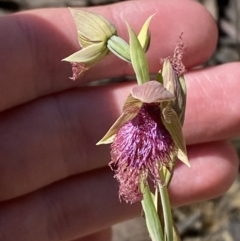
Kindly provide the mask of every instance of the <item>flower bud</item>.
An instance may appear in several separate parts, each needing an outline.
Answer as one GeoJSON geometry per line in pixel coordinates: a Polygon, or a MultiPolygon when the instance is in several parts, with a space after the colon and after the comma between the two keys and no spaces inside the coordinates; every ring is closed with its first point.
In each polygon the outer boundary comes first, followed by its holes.
{"type": "Polygon", "coordinates": [[[117,33],[116,29],[113,24],[103,17],[97,14],[84,11],[80,10],[70,9],[72,15],[77,29],[78,35],[78,39],[79,43],[82,48],[81,50],[74,53],[63,60],[71,63],[72,65],[73,76],[71,79],[76,80],[79,76],[79,75],[92,66],[97,63],[108,54],[107,42],[109,38],[117,33]]]}
{"type": "Polygon", "coordinates": [[[108,40],[107,45],[107,46],[110,51],[121,59],[127,62],[131,62],[130,53],[130,47],[128,43],[127,43],[121,38],[115,35],[114,35],[108,40]]]}

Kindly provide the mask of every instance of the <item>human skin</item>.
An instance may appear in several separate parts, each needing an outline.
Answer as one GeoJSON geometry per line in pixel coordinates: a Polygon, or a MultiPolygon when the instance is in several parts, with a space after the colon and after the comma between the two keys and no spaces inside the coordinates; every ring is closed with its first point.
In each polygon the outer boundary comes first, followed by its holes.
{"type": "MultiPolygon", "coordinates": [[[[135,217],[141,213],[139,204],[132,205],[118,202],[118,185],[107,165],[110,159],[108,146],[95,146],[96,142],[101,138],[120,114],[121,108],[131,88],[136,83],[123,83],[94,87],[89,87],[85,84],[100,79],[134,74],[131,66],[111,55],[84,74],[75,83],[67,78],[72,75],[70,65],[60,60],[79,49],[74,23],[68,9],[42,9],[0,17],[0,41],[1,45],[0,56],[0,158],[0,241],[61,241],[110,240],[111,234],[108,228],[113,224],[135,217]]],[[[170,188],[171,203],[175,207],[219,196],[227,190],[237,175],[238,163],[236,152],[228,140],[232,137],[240,135],[240,102],[239,98],[240,80],[240,63],[234,63],[208,68],[191,69],[204,63],[215,50],[217,38],[217,28],[209,13],[199,4],[188,0],[156,1],[155,0],[125,2],[113,5],[88,9],[103,15],[116,25],[119,35],[127,39],[126,19],[137,31],[149,15],[156,13],[151,23],[152,43],[147,55],[151,73],[156,73],[160,67],[160,59],[171,55],[182,31],[186,49],[183,61],[189,71],[185,74],[188,92],[185,124],[183,129],[187,144],[191,168],[178,162],[170,188]]]]}

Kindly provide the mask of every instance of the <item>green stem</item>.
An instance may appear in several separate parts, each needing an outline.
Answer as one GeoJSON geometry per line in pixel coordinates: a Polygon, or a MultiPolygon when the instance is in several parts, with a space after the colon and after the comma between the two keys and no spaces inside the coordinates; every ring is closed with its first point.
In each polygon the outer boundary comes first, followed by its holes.
{"type": "MultiPolygon", "coordinates": [[[[163,217],[165,226],[165,234],[166,241],[172,241],[173,239],[173,222],[171,209],[169,197],[167,188],[166,184],[165,186],[161,186],[159,183],[159,189],[161,200],[163,213],[163,217]]],[[[163,178],[164,175],[162,169],[160,172],[160,176],[163,178]]]]}
{"type": "Polygon", "coordinates": [[[143,194],[143,199],[141,202],[145,216],[147,229],[148,229],[152,241],[164,241],[164,238],[161,224],[159,218],[158,214],[157,209],[154,203],[154,196],[151,192],[149,187],[148,184],[144,184],[142,181],[141,186],[141,190],[143,194]]]}

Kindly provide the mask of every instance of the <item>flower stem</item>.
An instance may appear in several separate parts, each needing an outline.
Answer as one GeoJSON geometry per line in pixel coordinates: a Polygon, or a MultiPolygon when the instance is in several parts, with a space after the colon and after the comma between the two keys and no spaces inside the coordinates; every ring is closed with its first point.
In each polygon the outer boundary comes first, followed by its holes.
{"type": "MultiPolygon", "coordinates": [[[[161,186],[159,183],[159,191],[161,199],[163,213],[163,217],[165,226],[165,235],[166,241],[172,241],[173,239],[173,224],[171,208],[170,203],[167,187],[165,184],[165,186],[161,186]]],[[[163,177],[163,173],[161,169],[160,173],[161,177],[163,177]]]]}
{"type": "Polygon", "coordinates": [[[141,185],[141,189],[143,194],[143,199],[141,202],[145,216],[147,228],[151,237],[152,241],[164,241],[164,238],[161,224],[159,218],[156,206],[154,203],[154,196],[151,192],[149,187],[148,184],[144,184],[142,181],[141,185]]]}

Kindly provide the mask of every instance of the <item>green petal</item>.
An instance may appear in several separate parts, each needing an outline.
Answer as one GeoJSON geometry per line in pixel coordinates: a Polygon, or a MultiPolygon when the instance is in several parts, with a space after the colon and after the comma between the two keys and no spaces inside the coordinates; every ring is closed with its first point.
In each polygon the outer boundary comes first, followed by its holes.
{"type": "Polygon", "coordinates": [[[115,136],[121,127],[127,122],[132,119],[136,116],[136,113],[129,114],[123,113],[116,121],[108,131],[105,135],[96,145],[104,144],[108,144],[112,143],[115,136]]]}
{"type": "Polygon", "coordinates": [[[174,101],[172,106],[175,111],[178,115],[178,117],[180,120],[181,124],[183,124],[185,114],[186,98],[186,90],[185,81],[183,77],[181,77],[181,81],[173,69],[171,64],[169,60],[167,58],[164,62],[162,71],[163,83],[164,87],[176,97],[176,100],[174,101]]]}
{"type": "Polygon", "coordinates": [[[103,43],[96,43],[98,44],[93,44],[87,47],[80,50],[81,51],[76,52],[73,54],[62,60],[65,61],[73,63],[84,63],[87,65],[91,65],[96,63],[100,60],[107,54],[108,50],[103,43]]]}
{"type": "Polygon", "coordinates": [[[156,81],[149,81],[141,85],[134,86],[131,91],[133,97],[140,100],[141,102],[146,103],[153,103],[174,100],[175,98],[173,94],[166,90],[163,86],[163,85],[156,81]]]}
{"type": "Polygon", "coordinates": [[[141,45],[135,33],[129,25],[130,24],[127,24],[129,35],[130,41],[130,52],[131,60],[134,71],[136,75],[137,80],[139,84],[142,84],[150,80],[148,65],[146,58],[141,45]]]}
{"type": "Polygon", "coordinates": [[[138,35],[138,39],[141,45],[144,52],[147,51],[148,47],[149,47],[151,38],[149,28],[149,27],[152,17],[156,14],[152,15],[146,20],[146,21],[142,27],[138,35]]]}
{"type": "Polygon", "coordinates": [[[104,144],[108,144],[112,143],[115,136],[121,127],[127,122],[133,119],[137,114],[141,106],[141,102],[139,100],[135,99],[130,95],[127,99],[123,107],[123,112],[122,114],[115,122],[105,135],[97,144],[97,145],[104,144]]]}
{"type": "Polygon", "coordinates": [[[80,10],[78,9],[74,9],[70,8],[71,13],[78,31],[79,37],[79,42],[82,47],[84,47],[93,43],[100,42],[106,42],[109,37],[116,34],[116,30],[115,26],[106,19],[98,14],[80,10]],[[88,43],[89,40],[89,44],[88,43]]]}
{"type": "Polygon", "coordinates": [[[131,94],[127,97],[127,99],[124,104],[122,110],[122,112],[126,114],[136,112],[138,112],[141,106],[142,106],[142,102],[138,99],[134,98],[131,94]]]}
{"type": "Polygon", "coordinates": [[[189,163],[187,155],[186,146],[182,131],[181,124],[175,111],[168,105],[162,110],[163,118],[163,123],[166,128],[169,132],[174,142],[178,149],[177,158],[180,160],[188,166],[190,167],[190,163],[189,163]]]}
{"type": "Polygon", "coordinates": [[[183,125],[185,117],[186,103],[186,99],[187,91],[185,79],[183,75],[181,75],[180,77],[179,75],[179,80],[181,87],[181,94],[182,98],[181,107],[182,105],[181,112],[179,114],[179,118],[181,122],[182,126],[183,125]]]}

